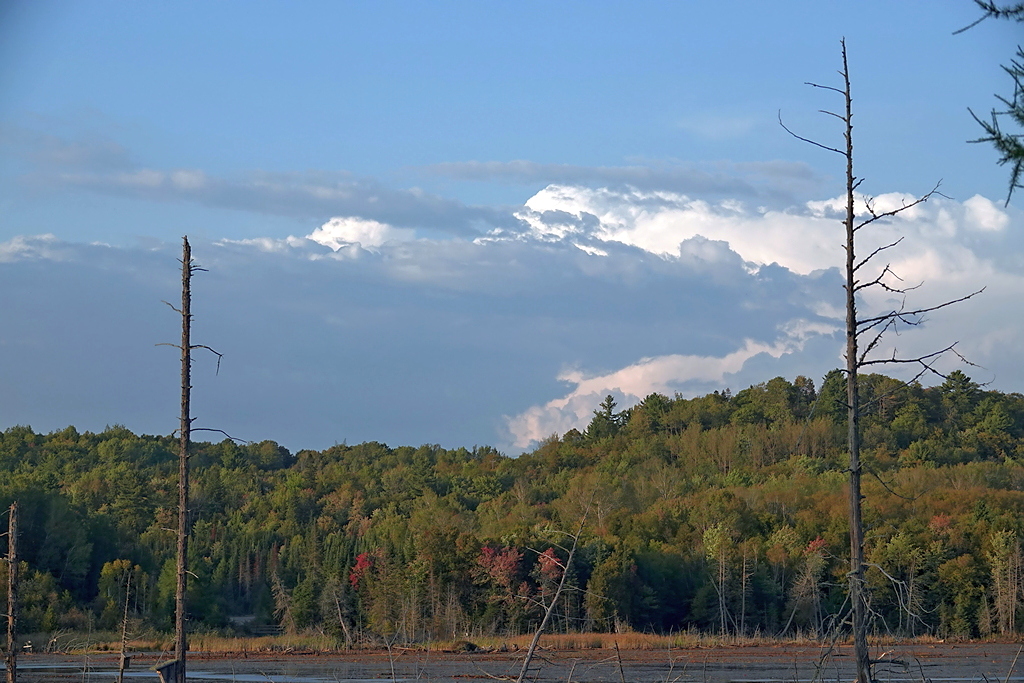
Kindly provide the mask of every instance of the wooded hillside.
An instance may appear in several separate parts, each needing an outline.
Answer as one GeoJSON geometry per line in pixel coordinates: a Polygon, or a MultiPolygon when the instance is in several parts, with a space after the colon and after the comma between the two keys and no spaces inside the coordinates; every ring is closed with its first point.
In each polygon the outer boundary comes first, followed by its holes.
{"type": "MultiPolygon", "coordinates": [[[[190,553],[190,611],[196,628],[226,628],[237,615],[295,630],[321,629],[347,640],[385,636],[410,641],[480,634],[516,634],[532,630],[561,575],[568,534],[587,521],[552,630],[674,630],[774,634],[822,632],[845,600],[849,549],[846,518],[843,377],[834,370],[818,390],[804,376],[691,399],[653,395],[622,413],[607,399],[584,432],[573,430],[515,459],[489,448],[391,447],[375,442],[292,454],[273,442],[197,444],[192,460],[194,525],[190,553]]],[[[895,633],[967,636],[1016,631],[1022,606],[1020,541],[1024,525],[1024,396],[985,390],[958,371],[938,387],[906,386],[883,375],[862,375],[867,545],[877,630],[895,633]]],[[[173,437],[138,436],[121,427],[81,435],[72,427],[46,435],[15,426],[0,435],[0,506],[18,500],[22,568],[20,632],[115,627],[122,615],[126,573],[133,572],[130,612],[152,626],[169,629],[173,612],[177,464],[173,437]]]]}

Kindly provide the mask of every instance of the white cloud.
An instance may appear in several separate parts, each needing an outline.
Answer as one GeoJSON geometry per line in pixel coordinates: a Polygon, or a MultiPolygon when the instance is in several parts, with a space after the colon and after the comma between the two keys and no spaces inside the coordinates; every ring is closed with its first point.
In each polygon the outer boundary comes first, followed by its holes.
{"type": "Polygon", "coordinates": [[[1009,223],[1009,216],[992,201],[979,195],[975,195],[964,202],[968,225],[978,230],[998,232],[1004,230],[1009,223]]]}
{"type": "MultiPolygon", "coordinates": [[[[801,205],[785,211],[751,208],[739,201],[702,201],[679,193],[549,186],[521,208],[522,230],[496,231],[487,238],[417,238],[412,226],[344,214],[299,237],[192,242],[197,260],[210,270],[195,281],[201,340],[227,353],[217,384],[197,390],[206,422],[250,438],[278,438],[291,447],[323,447],[337,440],[381,439],[393,443],[490,443],[516,450],[552,433],[586,425],[599,401],[610,392],[626,406],[652,392],[697,394],[802,373],[816,378],[841,362],[841,292],[836,267],[842,260],[839,198],[801,205]]],[[[119,421],[139,430],[160,431],[168,407],[139,387],[127,401],[122,390],[136,376],[153,375],[153,343],[173,339],[173,321],[159,301],[173,299],[178,282],[176,244],[133,249],[72,244],[51,236],[19,237],[0,244],[0,273],[11,296],[0,299],[0,317],[11,322],[0,337],[11,352],[0,356],[0,372],[18,392],[1,397],[0,412],[39,428],[58,428],[69,422],[93,429],[119,421]],[[103,355],[112,340],[134,350],[94,373],[79,359],[103,355]],[[66,329],[89,331],[68,337],[66,329]]],[[[910,306],[931,305],[987,285],[986,294],[964,305],[934,313],[916,332],[892,338],[902,354],[930,351],[960,339],[959,350],[985,369],[968,372],[1004,391],[1024,388],[1024,359],[1016,342],[1024,335],[1024,319],[1015,315],[1024,281],[1024,222],[1020,213],[977,197],[961,202],[938,198],[864,235],[880,244],[904,236],[904,242],[886,254],[909,286],[925,281],[909,298],[910,306]]],[[[867,298],[863,311],[882,310],[900,303],[888,295],[867,298]]],[[[905,194],[880,196],[877,207],[899,206],[905,194]]],[[[158,182],[199,185],[207,179],[185,176],[158,182]]]]}
{"type": "Polygon", "coordinates": [[[832,335],[838,328],[826,324],[795,320],[786,325],[782,335],[773,344],[747,339],[735,350],[723,356],[707,356],[676,354],[647,358],[613,372],[599,375],[590,375],[577,369],[565,371],[558,376],[559,380],[575,386],[564,396],[530,408],[513,417],[506,417],[506,425],[514,447],[524,449],[553,434],[561,434],[572,428],[583,430],[593,417],[593,413],[605,396],[611,394],[618,398],[621,407],[630,407],[654,392],[671,396],[676,392],[694,394],[710,385],[726,386],[728,379],[741,371],[749,360],[762,354],[773,359],[802,350],[807,339],[817,335],[832,335]]]}
{"type": "MultiPolygon", "coordinates": [[[[844,197],[809,202],[787,210],[751,210],[736,199],[712,203],[677,193],[551,185],[531,197],[517,216],[530,226],[532,233],[543,240],[587,237],[600,242],[615,242],[635,246],[655,254],[680,257],[701,242],[686,243],[696,237],[723,242],[744,260],[757,265],[776,263],[800,275],[837,266],[843,262],[843,230],[840,220],[845,209],[844,197]]],[[[860,235],[860,253],[902,239],[900,247],[883,255],[899,275],[909,280],[949,276],[950,270],[975,272],[979,264],[959,235],[999,233],[1010,224],[1009,214],[984,197],[976,196],[961,203],[941,197],[910,207],[893,218],[875,223],[860,235]]],[[[910,205],[916,197],[903,193],[887,193],[874,198],[871,206],[879,213],[910,205]]],[[[866,199],[859,196],[856,207],[861,218],[868,217],[866,199]]]]}
{"type": "Polygon", "coordinates": [[[394,227],[377,221],[350,217],[334,217],[308,235],[308,239],[337,251],[343,247],[355,244],[369,250],[374,250],[388,243],[412,240],[415,236],[415,230],[394,227]]]}
{"type": "Polygon", "coordinates": [[[723,241],[744,260],[763,265],[776,262],[801,275],[839,263],[839,240],[834,222],[810,215],[778,211],[750,212],[739,202],[732,200],[713,203],[670,192],[645,192],[634,190],[595,189],[552,185],[533,196],[526,202],[526,209],[518,214],[539,237],[562,236],[566,234],[585,234],[597,240],[618,242],[637,247],[656,254],[682,256],[681,242],[697,237],[723,241]],[[568,220],[574,217],[579,221],[567,230],[568,220]]]}
{"type": "MultiPolygon", "coordinates": [[[[893,287],[918,287],[907,295],[906,308],[922,308],[958,298],[988,285],[990,291],[961,305],[926,315],[914,334],[888,336],[874,356],[916,357],[958,341],[958,350],[983,367],[979,372],[1016,367],[1005,360],[1013,339],[1024,333],[1024,326],[1006,312],[1024,286],[1024,279],[1000,261],[1008,250],[1020,259],[1019,232],[1024,226],[1020,213],[1011,213],[978,195],[963,202],[937,197],[870,226],[859,237],[859,254],[902,240],[893,249],[884,249],[865,271],[865,279],[888,265],[902,280],[886,278],[893,287]],[[1021,229],[1007,229],[1015,221],[1021,229]]],[[[761,267],[774,262],[800,276],[839,266],[843,261],[841,217],[846,205],[843,197],[811,202],[787,211],[751,211],[738,201],[706,202],[675,193],[549,186],[530,199],[521,215],[539,239],[590,239],[595,246],[621,242],[675,261],[714,268],[736,259],[761,267]]],[[[760,353],[776,358],[802,347],[809,338],[831,336],[844,316],[840,292],[820,292],[811,285],[805,304],[819,319],[795,319],[780,326],[785,332],[777,342],[748,341],[726,356],[673,354],[643,359],[614,371],[591,376],[576,370],[558,376],[574,386],[569,393],[505,419],[513,443],[520,449],[552,434],[586,426],[599,402],[610,392],[631,405],[651,392],[669,393],[696,381],[722,381],[760,353]]],[[[865,291],[862,313],[891,311],[904,305],[903,297],[876,287],[865,291]]],[[[888,193],[872,199],[871,207],[878,213],[909,206],[916,198],[904,193],[888,193]]],[[[870,216],[865,197],[858,197],[857,208],[861,220],[870,216]]],[[[808,368],[828,359],[806,360],[808,368]]],[[[837,350],[830,364],[842,363],[837,350]]],[[[1005,377],[1021,375],[1015,369],[1005,377]]]]}
{"type": "Polygon", "coordinates": [[[219,240],[215,243],[222,246],[233,245],[242,245],[251,246],[263,252],[272,253],[282,253],[293,250],[305,248],[309,246],[310,238],[301,238],[293,236],[289,236],[282,239],[263,237],[235,240],[225,239],[219,240]]]}
{"type": "Polygon", "coordinates": [[[188,190],[192,191],[202,189],[207,183],[207,177],[202,171],[190,170],[180,170],[170,173],[170,181],[176,187],[182,190],[188,190]]]}
{"type": "Polygon", "coordinates": [[[6,242],[0,243],[0,263],[9,263],[21,260],[39,259],[56,260],[61,260],[65,251],[64,246],[52,233],[34,236],[17,236],[6,242]]]}
{"type": "Polygon", "coordinates": [[[608,252],[604,250],[594,246],[581,244],[577,243],[572,244],[581,250],[590,255],[597,256],[609,256],[608,252]]]}

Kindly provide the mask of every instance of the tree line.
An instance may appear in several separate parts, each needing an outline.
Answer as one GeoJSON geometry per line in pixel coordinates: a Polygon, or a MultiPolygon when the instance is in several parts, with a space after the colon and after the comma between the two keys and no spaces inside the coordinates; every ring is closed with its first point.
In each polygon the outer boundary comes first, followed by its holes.
{"type": "MultiPolygon", "coordinates": [[[[821,381],[777,378],[736,392],[722,391],[691,399],[654,394],[624,411],[608,396],[586,428],[550,438],[533,451],[511,459],[491,448],[391,447],[374,442],[292,453],[277,444],[197,443],[193,445],[189,617],[193,628],[239,632],[268,623],[290,631],[321,630],[348,644],[386,639],[404,642],[533,632],[568,570],[549,628],[554,631],[697,630],[709,633],[780,635],[825,633],[844,606],[849,558],[846,504],[845,377],[835,370],[821,381]],[[586,517],[573,563],[566,568],[567,534],[586,517]]],[[[931,388],[875,374],[861,376],[867,572],[876,632],[967,637],[1018,632],[1022,608],[1020,540],[1024,529],[1024,395],[987,390],[959,371],[931,388]]],[[[118,425],[96,434],[68,428],[45,435],[20,425],[0,433],[0,508],[19,501],[19,630],[24,633],[116,628],[127,606],[133,620],[165,631],[173,626],[176,578],[177,439],[136,434],[118,425]]]]}

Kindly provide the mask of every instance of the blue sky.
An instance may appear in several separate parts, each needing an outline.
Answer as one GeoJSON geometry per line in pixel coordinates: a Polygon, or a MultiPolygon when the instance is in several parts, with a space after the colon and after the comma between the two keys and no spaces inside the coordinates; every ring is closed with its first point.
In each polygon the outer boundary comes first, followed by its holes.
{"type": "Polygon", "coordinates": [[[293,449],[375,439],[393,444],[494,445],[513,453],[586,420],[607,392],[626,406],[653,391],[688,395],[798,374],[815,377],[840,364],[838,234],[831,201],[842,192],[840,159],[788,137],[776,120],[816,140],[839,140],[834,121],[816,112],[839,103],[803,82],[836,83],[840,38],[846,36],[854,85],[856,160],[865,191],[893,203],[942,183],[943,197],[867,237],[908,236],[895,260],[926,304],[985,286],[986,294],[895,340],[904,353],[960,341],[977,379],[1009,392],[1024,388],[1018,323],[1023,221],[1013,202],[1005,208],[1007,176],[989,147],[965,143],[979,133],[966,108],[986,113],[1010,84],[1002,69],[1020,39],[1020,25],[988,21],[959,36],[952,33],[978,17],[972,2],[619,3],[42,2],[0,4],[0,329],[0,427],[26,423],[44,432],[71,424],[93,431],[118,422],[138,432],[167,433],[175,428],[175,357],[156,342],[174,339],[176,320],[159,301],[175,299],[180,236],[191,235],[197,260],[210,270],[196,281],[196,337],[226,354],[219,376],[208,358],[197,360],[195,402],[198,423],[253,440],[274,439],[293,449]]]}

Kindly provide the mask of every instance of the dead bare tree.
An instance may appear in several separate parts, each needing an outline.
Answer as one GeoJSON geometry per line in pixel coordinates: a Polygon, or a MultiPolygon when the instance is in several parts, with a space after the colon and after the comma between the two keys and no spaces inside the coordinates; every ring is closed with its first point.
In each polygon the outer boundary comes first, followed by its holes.
{"type": "Polygon", "coordinates": [[[936,362],[948,353],[956,354],[955,343],[930,353],[912,357],[900,357],[896,350],[883,357],[872,356],[888,333],[923,324],[925,314],[972,298],[983,290],[935,305],[916,309],[906,308],[906,294],[915,287],[906,287],[888,264],[878,269],[876,258],[901,243],[903,238],[871,250],[866,257],[857,258],[856,238],[863,229],[875,223],[889,219],[938,195],[938,185],[925,194],[894,209],[879,212],[870,198],[860,196],[864,209],[859,215],[856,204],[858,188],[864,179],[854,176],[852,95],[845,40],[841,41],[842,54],[841,87],[807,83],[811,86],[841,95],[845,106],[841,113],[821,109],[824,114],[840,119],[844,130],[844,147],[833,147],[798,135],[785,126],[780,116],[780,125],[791,135],[802,141],[842,156],[846,166],[845,252],[846,334],[848,447],[849,457],[849,514],[851,555],[848,581],[857,683],[871,683],[873,679],[867,640],[869,605],[869,594],[865,583],[864,526],[862,517],[860,415],[858,374],[861,369],[872,365],[891,364],[916,366],[917,373],[911,383],[927,373],[944,376],[936,367],[936,362]],[[887,292],[903,300],[899,308],[882,314],[862,317],[858,314],[858,299],[873,289],[887,292]]]}
{"type": "Polygon", "coordinates": [[[191,375],[191,350],[199,348],[206,349],[218,356],[218,364],[222,355],[207,345],[195,345],[191,343],[191,278],[194,273],[206,270],[193,263],[188,237],[183,238],[181,308],[168,305],[182,316],[181,344],[160,344],[179,348],[181,355],[181,387],[179,441],[179,496],[175,609],[175,665],[166,673],[177,683],[185,683],[187,643],[186,628],[187,554],[189,530],[189,464],[192,424],[190,413],[191,375]]]}
{"type": "Polygon", "coordinates": [[[13,502],[9,509],[9,521],[7,534],[8,542],[7,564],[8,568],[7,603],[7,649],[5,658],[6,676],[7,683],[16,683],[17,677],[17,649],[16,640],[18,567],[17,544],[17,502],[13,502]]]}
{"type": "Polygon", "coordinates": [[[124,672],[130,662],[130,658],[127,654],[127,646],[129,603],[131,587],[131,578],[133,571],[133,567],[129,564],[126,580],[124,604],[120,648],[120,653],[118,670],[117,683],[123,683],[124,672]]]}
{"type": "Polygon", "coordinates": [[[572,562],[585,526],[590,507],[588,503],[575,535],[571,535],[572,542],[565,563],[557,562],[562,571],[558,585],[546,609],[541,622],[534,634],[527,652],[520,672],[515,683],[522,683],[526,677],[536,652],[540,638],[547,626],[564,589],[572,562]]]}

